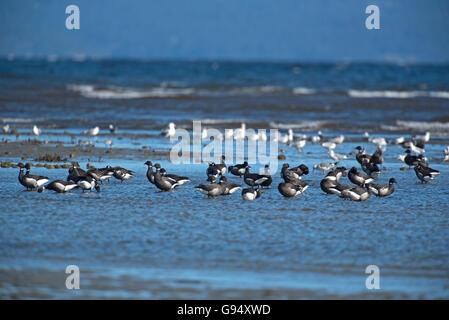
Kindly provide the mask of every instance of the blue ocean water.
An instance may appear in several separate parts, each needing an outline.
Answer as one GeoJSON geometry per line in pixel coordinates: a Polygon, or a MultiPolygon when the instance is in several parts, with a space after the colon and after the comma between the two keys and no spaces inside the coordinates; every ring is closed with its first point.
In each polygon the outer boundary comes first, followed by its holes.
{"type": "MultiPolygon", "coordinates": [[[[398,181],[395,192],[388,198],[371,198],[361,204],[322,194],[319,185],[323,175],[316,170],[304,178],[311,187],[297,199],[284,199],[276,189],[281,180],[277,171],[272,186],[255,202],[244,202],[239,193],[210,200],[194,190],[194,186],[205,181],[207,163],[175,165],[160,156],[147,159],[118,156],[114,158],[81,157],[76,159],[83,168],[89,163],[98,167],[119,165],[135,171],[136,177],[122,183],[113,179],[98,193],[82,193],[78,190],[65,194],[26,192],[17,180],[18,168],[0,168],[0,296],[26,298],[255,298],[447,298],[449,267],[448,165],[443,160],[443,150],[449,143],[449,65],[259,63],[198,61],[42,60],[4,60],[0,62],[0,121],[23,135],[0,134],[10,142],[29,140],[34,123],[43,130],[38,139],[51,146],[76,144],[79,139],[89,139],[81,132],[93,126],[100,126],[100,135],[93,139],[95,146],[104,147],[104,139],[113,138],[114,147],[139,149],[145,146],[164,151],[173,145],[159,133],[171,120],[180,128],[191,129],[192,120],[201,120],[205,128],[238,128],[243,120],[251,128],[293,129],[295,134],[315,135],[319,129],[328,137],[344,134],[347,140],[335,150],[349,156],[340,163],[346,167],[359,166],[350,152],[358,145],[364,145],[371,154],[376,147],[362,136],[366,130],[373,137],[397,138],[430,131],[432,137],[425,150],[431,166],[442,174],[429,184],[421,184],[412,170],[399,170],[404,165],[396,158],[405,151],[401,146],[388,144],[380,184],[393,177],[398,181]],[[162,193],[147,182],[145,160],[161,163],[168,172],[189,176],[192,181],[173,192],[162,193]],[[79,265],[82,277],[80,292],[68,291],[64,287],[65,267],[70,264],[79,265]],[[379,266],[381,273],[381,290],[372,292],[365,287],[365,267],[372,264],[379,266]],[[117,136],[109,134],[108,126],[111,122],[119,128],[117,136]]],[[[325,149],[309,142],[301,154],[292,146],[281,145],[290,164],[305,163],[308,167],[330,159],[325,149]]],[[[52,179],[65,179],[68,169],[33,168],[33,173],[45,175],[52,179]]],[[[5,155],[6,139],[0,145],[0,160],[18,162],[21,158],[5,155]]],[[[231,182],[242,183],[238,177],[230,177],[231,182]]],[[[255,164],[254,171],[263,165],[255,164]]]]}

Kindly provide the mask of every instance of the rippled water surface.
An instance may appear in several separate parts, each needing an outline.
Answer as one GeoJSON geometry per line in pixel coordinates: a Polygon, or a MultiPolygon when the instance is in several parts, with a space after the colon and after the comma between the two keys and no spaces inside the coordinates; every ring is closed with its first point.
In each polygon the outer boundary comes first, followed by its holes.
{"type": "MultiPolygon", "coordinates": [[[[159,132],[171,121],[190,131],[193,119],[202,119],[204,127],[237,128],[243,120],[249,128],[293,128],[296,132],[314,136],[319,129],[327,136],[344,135],[348,138],[335,152],[349,154],[358,145],[364,145],[371,154],[376,147],[362,137],[363,131],[386,139],[431,131],[432,137],[425,150],[431,166],[442,174],[429,184],[420,184],[413,170],[399,170],[403,165],[396,157],[405,152],[401,146],[388,145],[380,184],[393,177],[398,181],[395,192],[388,198],[371,198],[360,204],[324,194],[318,186],[323,174],[315,170],[304,178],[311,185],[304,194],[294,199],[285,199],[278,193],[279,171],[273,175],[273,184],[254,202],[244,202],[239,192],[227,197],[208,199],[193,188],[204,181],[207,164],[174,165],[162,156],[144,158],[142,154],[123,156],[79,156],[75,158],[83,168],[89,163],[98,167],[118,165],[136,171],[136,177],[122,183],[114,179],[103,185],[100,193],[86,193],[76,190],[66,194],[28,192],[17,182],[18,168],[0,168],[0,297],[9,298],[449,298],[449,166],[443,162],[443,150],[449,143],[448,66],[410,66],[353,64],[291,64],[203,62],[69,61],[12,61],[0,60],[0,119],[2,125],[8,124],[21,134],[1,134],[0,161],[19,162],[22,153],[8,154],[3,151],[17,141],[30,143],[31,127],[36,123],[42,130],[39,140],[47,143],[34,146],[35,152],[44,147],[72,146],[88,138],[81,132],[97,124],[101,129],[100,135],[92,140],[96,147],[105,147],[104,142],[109,136],[107,125],[112,122],[120,129],[112,138],[115,148],[170,150],[171,144],[159,132]],[[161,163],[169,172],[188,176],[192,181],[172,192],[160,192],[146,180],[145,159],[161,163]],[[81,273],[81,291],[65,290],[65,267],[71,264],[79,266],[81,273]],[[365,269],[369,264],[380,267],[380,291],[367,290],[365,269]]],[[[324,148],[308,143],[301,154],[293,147],[284,146],[286,161],[293,165],[304,163],[311,168],[317,163],[330,160],[324,148]]],[[[45,175],[51,179],[65,179],[68,169],[49,169],[33,167],[31,173],[45,175]]],[[[347,168],[358,165],[352,156],[340,163],[347,168]]],[[[240,178],[230,176],[229,181],[240,183],[240,178]]],[[[350,184],[346,177],[340,182],[350,184]]]]}

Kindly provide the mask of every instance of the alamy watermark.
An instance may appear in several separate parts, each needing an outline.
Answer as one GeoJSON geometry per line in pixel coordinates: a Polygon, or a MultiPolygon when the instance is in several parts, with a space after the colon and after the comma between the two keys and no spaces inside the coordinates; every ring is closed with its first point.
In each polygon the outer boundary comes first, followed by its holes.
{"type": "Polygon", "coordinates": [[[67,289],[71,290],[76,289],[80,289],[80,271],[78,266],[74,265],[70,265],[66,267],[65,273],[70,275],[68,276],[67,276],[65,284],[67,289]]]}
{"type": "Polygon", "coordinates": [[[365,270],[365,274],[370,274],[367,278],[365,282],[365,285],[367,289],[371,290],[376,289],[376,290],[380,289],[380,270],[378,266],[376,265],[368,265],[365,270]]]}
{"type": "Polygon", "coordinates": [[[70,5],[66,7],[66,11],[65,12],[70,16],[67,16],[65,23],[65,25],[68,30],[79,30],[80,28],[80,11],[78,6],[76,5],[70,5]]]}
{"type": "Polygon", "coordinates": [[[170,143],[175,144],[170,151],[170,161],[174,164],[183,164],[200,163],[209,161],[218,163],[223,154],[228,162],[241,163],[247,161],[249,165],[256,164],[269,165],[272,173],[276,173],[278,166],[278,139],[279,133],[277,129],[270,129],[268,133],[266,129],[258,129],[258,130],[242,128],[236,129],[225,129],[224,132],[214,128],[202,128],[201,121],[193,121],[193,130],[192,135],[188,130],[182,129],[177,129],[170,137],[170,143]]]}

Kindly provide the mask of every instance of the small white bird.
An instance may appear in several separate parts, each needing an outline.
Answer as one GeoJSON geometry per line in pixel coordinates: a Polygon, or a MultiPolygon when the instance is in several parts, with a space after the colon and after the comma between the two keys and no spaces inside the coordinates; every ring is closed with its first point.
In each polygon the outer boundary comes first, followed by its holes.
{"type": "Polygon", "coordinates": [[[330,141],[326,142],[325,142],[321,144],[321,146],[329,151],[335,149],[336,147],[336,143],[332,142],[328,142],[330,141]]]}
{"type": "Polygon", "coordinates": [[[175,124],[172,122],[170,122],[168,126],[168,128],[163,131],[163,134],[165,134],[165,137],[173,137],[176,133],[175,124]]]}
{"type": "Polygon", "coordinates": [[[113,145],[112,139],[108,138],[110,139],[105,140],[104,143],[105,145],[110,147],[111,149],[113,145]]]}
{"type": "Polygon", "coordinates": [[[10,129],[10,126],[7,124],[3,126],[2,129],[3,133],[8,133],[10,129]]]}
{"type": "Polygon", "coordinates": [[[410,142],[410,147],[411,151],[418,155],[421,154],[425,153],[425,149],[417,147],[413,142],[410,142]]]}
{"type": "Polygon", "coordinates": [[[95,136],[99,134],[100,130],[100,129],[97,125],[96,127],[86,130],[87,131],[83,132],[89,136],[95,136]]]}
{"type": "Polygon", "coordinates": [[[343,135],[339,135],[341,136],[335,137],[333,138],[328,141],[335,143],[336,144],[340,144],[344,142],[345,137],[343,135]]]}
{"type": "Polygon", "coordinates": [[[295,142],[295,146],[298,152],[301,153],[303,152],[302,148],[306,146],[307,141],[305,139],[303,140],[296,140],[295,142]]]}
{"type": "Polygon", "coordinates": [[[328,152],[330,156],[333,160],[338,162],[340,160],[344,160],[348,158],[347,156],[343,154],[335,153],[333,149],[330,149],[332,150],[328,150],[330,151],[328,152]]]}
{"type": "Polygon", "coordinates": [[[41,130],[35,125],[34,124],[32,131],[35,136],[39,136],[41,132],[41,130]]]}
{"type": "Polygon", "coordinates": [[[443,160],[444,161],[449,161],[449,145],[448,148],[447,146],[445,150],[444,148],[444,152],[445,156],[443,160]]]}
{"type": "Polygon", "coordinates": [[[244,123],[242,123],[240,128],[234,130],[234,139],[237,140],[241,140],[245,139],[246,133],[246,124],[244,123]]]}
{"type": "Polygon", "coordinates": [[[397,160],[399,160],[405,163],[405,159],[406,155],[404,155],[400,154],[399,156],[398,154],[397,160]]]}
{"type": "Polygon", "coordinates": [[[110,132],[114,134],[117,133],[117,127],[112,124],[109,124],[109,128],[110,132]]]}
{"type": "Polygon", "coordinates": [[[430,139],[430,132],[426,132],[425,135],[418,135],[414,137],[414,140],[420,142],[427,143],[430,139]]]}
{"type": "Polygon", "coordinates": [[[338,162],[331,163],[323,162],[317,165],[314,165],[313,167],[314,171],[316,169],[322,171],[324,173],[334,168],[338,163],[338,162]]]}

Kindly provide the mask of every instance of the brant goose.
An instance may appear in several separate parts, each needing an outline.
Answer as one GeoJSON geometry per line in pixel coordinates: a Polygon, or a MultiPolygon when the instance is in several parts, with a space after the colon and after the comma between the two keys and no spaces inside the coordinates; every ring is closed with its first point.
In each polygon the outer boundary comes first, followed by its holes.
{"type": "Polygon", "coordinates": [[[328,194],[335,194],[340,195],[342,190],[338,182],[341,178],[341,177],[346,176],[346,168],[344,167],[338,167],[329,172],[324,179],[320,181],[320,186],[323,191],[328,194]]]}
{"type": "Polygon", "coordinates": [[[379,197],[383,197],[391,195],[394,191],[394,183],[396,183],[396,181],[394,177],[389,180],[389,184],[367,184],[368,190],[374,195],[379,197]]]}
{"type": "Polygon", "coordinates": [[[427,163],[425,157],[422,155],[421,154],[416,156],[415,155],[411,155],[411,153],[410,149],[405,150],[406,154],[404,160],[404,161],[409,167],[418,165],[420,163],[425,165],[423,166],[427,166],[427,163]]]}
{"type": "Polygon", "coordinates": [[[363,163],[362,166],[362,170],[371,177],[371,178],[376,179],[378,178],[381,172],[379,168],[376,164],[370,162],[368,163],[363,163]]]}
{"type": "Polygon", "coordinates": [[[249,166],[247,166],[245,170],[244,178],[244,182],[248,185],[252,187],[257,186],[259,186],[264,182],[270,179],[269,178],[268,176],[251,173],[250,172],[251,167],[249,166]]]}
{"type": "Polygon", "coordinates": [[[161,168],[159,163],[154,164],[156,171],[154,174],[154,181],[157,188],[163,191],[169,191],[179,185],[174,181],[174,180],[164,176],[161,173],[161,168]]]}
{"type": "Polygon", "coordinates": [[[87,176],[87,172],[80,168],[78,162],[74,162],[73,161],[72,166],[68,171],[69,173],[66,180],[69,181],[75,182],[76,183],[80,177],[87,176]]]}
{"type": "Polygon", "coordinates": [[[281,174],[281,178],[288,182],[292,180],[296,180],[301,179],[302,175],[306,175],[310,172],[307,166],[303,164],[293,168],[289,168],[289,164],[288,163],[284,163],[282,167],[281,174]]]}
{"type": "Polygon", "coordinates": [[[116,134],[117,132],[117,127],[112,124],[109,124],[108,128],[109,128],[111,134],[116,134]]]}
{"type": "Polygon", "coordinates": [[[30,174],[30,167],[31,167],[30,163],[28,163],[24,166],[27,170],[26,174],[22,177],[23,185],[32,190],[36,188],[38,188],[49,181],[49,178],[44,176],[34,175],[30,174]]]}
{"type": "Polygon", "coordinates": [[[308,185],[304,182],[300,180],[297,180],[301,182],[297,184],[291,182],[287,182],[281,183],[278,185],[278,189],[281,194],[285,197],[294,197],[303,193],[308,187],[308,185]]]}
{"type": "Polygon", "coordinates": [[[220,175],[225,175],[226,171],[225,157],[223,154],[221,157],[221,162],[220,164],[216,164],[215,167],[218,171],[219,171],[220,175]]]}
{"type": "Polygon", "coordinates": [[[414,168],[416,175],[421,182],[426,183],[430,182],[432,180],[441,173],[437,170],[432,169],[429,167],[425,166],[421,163],[419,162],[414,168]]]}
{"type": "Polygon", "coordinates": [[[107,168],[100,169],[96,168],[92,168],[87,171],[87,175],[93,176],[92,177],[96,180],[101,182],[101,183],[105,180],[109,180],[113,175],[114,170],[109,166],[105,167],[107,168]]]}
{"type": "Polygon", "coordinates": [[[345,189],[341,192],[341,196],[344,198],[348,198],[354,201],[364,201],[370,197],[370,193],[365,188],[361,187],[353,187],[349,189],[345,189]]]}
{"type": "Polygon", "coordinates": [[[348,177],[350,181],[358,186],[363,186],[374,181],[374,179],[362,172],[358,172],[356,167],[352,167],[349,172],[348,175],[348,177]]]}
{"type": "Polygon", "coordinates": [[[126,180],[130,179],[134,177],[134,172],[130,170],[117,166],[113,168],[114,172],[113,175],[114,177],[122,182],[125,180],[126,180]]]}
{"type": "Polygon", "coordinates": [[[365,149],[360,146],[357,146],[355,149],[359,151],[356,155],[356,160],[360,163],[358,164],[363,165],[363,163],[369,162],[371,158],[371,155],[367,154],[366,153],[365,149]]]}
{"type": "Polygon", "coordinates": [[[208,196],[209,197],[216,197],[216,196],[224,194],[224,189],[226,188],[222,185],[214,182],[215,181],[213,177],[212,176],[207,179],[212,183],[208,184],[201,184],[195,187],[196,190],[208,196]]]}
{"type": "Polygon", "coordinates": [[[269,187],[271,185],[272,181],[272,179],[270,171],[269,165],[265,165],[264,170],[264,176],[268,178],[267,180],[261,183],[261,186],[264,187],[269,187]]]}
{"type": "Polygon", "coordinates": [[[252,188],[246,188],[242,190],[242,196],[243,200],[246,200],[251,201],[256,199],[260,197],[261,193],[260,190],[256,190],[252,188]]]}
{"type": "Polygon", "coordinates": [[[28,191],[29,187],[25,182],[24,179],[24,170],[25,166],[22,162],[18,163],[19,169],[20,167],[18,179],[20,184],[27,188],[28,191]]]}
{"type": "Polygon", "coordinates": [[[163,169],[160,169],[160,172],[162,176],[168,179],[174,183],[176,183],[176,186],[179,186],[184,184],[190,181],[190,180],[188,177],[175,175],[176,174],[167,174],[165,169],[161,168],[163,169]]]}
{"type": "Polygon", "coordinates": [[[242,164],[238,164],[233,166],[229,166],[228,169],[230,173],[236,176],[238,176],[240,177],[244,175],[246,170],[247,165],[248,167],[248,162],[246,161],[242,164]]]}
{"type": "Polygon", "coordinates": [[[145,163],[148,167],[146,175],[149,182],[153,184],[155,184],[154,179],[154,173],[152,167],[152,162],[150,161],[146,161],[145,163]]]}
{"type": "Polygon", "coordinates": [[[373,155],[371,156],[370,163],[377,165],[378,165],[382,164],[384,160],[382,154],[383,156],[383,153],[381,149],[377,149],[373,155]]]}
{"type": "Polygon", "coordinates": [[[227,195],[231,194],[240,189],[241,189],[241,187],[240,185],[228,182],[227,183],[227,179],[225,176],[221,176],[220,179],[220,183],[219,183],[222,187],[223,191],[222,195],[227,195]]]}
{"type": "Polygon", "coordinates": [[[221,172],[216,166],[214,162],[210,162],[212,163],[209,163],[209,167],[206,170],[207,177],[210,178],[212,177],[214,180],[214,181],[218,178],[221,173],[221,172]]]}
{"type": "Polygon", "coordinates": [[[100,192],[100,187],[95,179],[91,176],[87,175],[87,176],[80,177],[76,183],[83,191],[83,192],[87,190],[87,191],[91,191],[95,188],[97,192],[100,192]]]}
{"type": "Polygon", "coordinates": [[[64,193],[69,191],[75,188],[77,188],[80,186],[77,184],[69,181],[59,180],[55,180],[48,184],[48,185],[40,187],[38,190],[41,194],[45,189],[52,190],[58,193],[64,193]]]}

